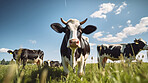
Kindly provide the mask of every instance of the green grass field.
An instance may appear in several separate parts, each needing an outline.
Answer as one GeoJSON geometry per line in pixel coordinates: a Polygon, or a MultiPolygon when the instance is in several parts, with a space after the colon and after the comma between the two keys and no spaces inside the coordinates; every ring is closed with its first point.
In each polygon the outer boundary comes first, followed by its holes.
{"type": "MultiPolygon", "coordinates": [[[[87,64],[86,66],[86,70],[85,74],[82,79],[82,82],[81,79],[77,76],[77,72],[75,75],[73,72],[71,67],[69,66],[70,73],[69,74],[67,78],[64,76],[63,67],[58,68],[44,67],[40,69],[35,65],[26,65],[24,70],[23,68],[23,71],[21,67],[18,69],[17,65],[13,64],[14,65],[0,65],[0,83],[46,83],[57,83],[61,82],[72,83],[109,83],[148,83],[148,63],[131,63],[129,67],[127,63],[107,63],[105,69],[99,69],[97,68],[97,64],[87,64]]],[[[77,71],[77,68],[76,69],[77,71]]]]}

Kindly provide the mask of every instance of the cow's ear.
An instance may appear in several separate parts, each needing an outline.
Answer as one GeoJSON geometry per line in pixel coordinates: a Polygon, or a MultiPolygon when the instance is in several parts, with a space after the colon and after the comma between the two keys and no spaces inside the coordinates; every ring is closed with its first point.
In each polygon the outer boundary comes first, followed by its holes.
{"type": "Polygon", "coordinates": [[[10,54],[13,54],[13,51],[10,50],[6,51],[10,54]]]}
{"type": "Polygon", "coordinates": [[[139,44],[139,42],[135,37],[135,41],[134,39],[135,44],[139,44]]]}
{"type": "Polygon", "coordinates": [[[92,33],[93,32],[97,29],[96,26],[90,25],[86,26],[82,31],[83,33],[88,34],[92,33]]]}
{"type": "Polygon", "coordinates": [[[58,23],[54,23],[50,25],[52,29],[59,33],[62,33],[64,30],[62,25],[58,23]]]}

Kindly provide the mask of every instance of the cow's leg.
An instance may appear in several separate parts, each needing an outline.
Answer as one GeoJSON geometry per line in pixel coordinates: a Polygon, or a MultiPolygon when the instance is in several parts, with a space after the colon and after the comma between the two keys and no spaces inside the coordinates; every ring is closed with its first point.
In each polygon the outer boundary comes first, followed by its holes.
{"type": "Polygon", "coordinates": [[[80,55],[82,56],[80,57],[81,59],[79,63],[78,61],[78,74],[80,77],[84,74],[83,70],[84,64],[84,56],[80,55]]]}
{"type": "Polygon", "coordinates": [[[25,69],[25,66],[27,62],[27,59],[23,59],[23,69],[25,69]]]}
{"type": "Polygon", "coordinates": [[[99,70],[101,65],[100,58],[100,57],[96,58],[98,59],[98,68],[99,70]]]}
{"type": "Polygon", "coordinates": [[[41,69],[42,63],[43,65],[43,60],[42,59],[38,59],[37,63],[38,69],[41,69]]]}
{"type": "Polygon", "coordinates": [[[107,62],[107,57],[104,57],[102,63],[103,68],[105,68],[106,60],[107,62]]]}
{"type": "Polygon", "coordinates": [[[84,61],[84,68],[83,66],[84,73],[85,75],[85,73],[86,61],[84,61]]]}
{"type": "Polygon", "coordinates": [[[103,56],[99,56],[98,59],[98,69],[100,69],[103,65],[103,59],[104,57],[103,56]]]}
{"type": "Polygon", "coordinates": [[[65,74],[66,74],[67,77],[69,72],[68,68],[68,64],[65,59],[66,58],[62,56],[62,63],[64,70],[65,74]]]}
{"type": "Polygon", "coordinates": [[[76,73],[75,67],[74,66],[73,73],[76,73]]]}

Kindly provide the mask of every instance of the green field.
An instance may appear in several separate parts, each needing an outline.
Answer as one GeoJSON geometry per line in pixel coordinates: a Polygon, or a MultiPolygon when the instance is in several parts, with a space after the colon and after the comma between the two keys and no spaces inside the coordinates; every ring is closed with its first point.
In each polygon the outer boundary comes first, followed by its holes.
{"type": "MultiPolygon", "coordinates": [[[[58,68],[44,67],[40,69],[35,65],[27,65],[26,64],[25,69],[22,70],[22,65],[19,69],[16,64],[12,65],[0,65],[0,83],[46,83],[57,83],[61,82],[74,83],[148,83],[148,63],[131,63],[129,67],[127,63],[107,63],[105,69],[99,69],[97,68],[97,64],[87,64],[86,66],[86,70],[85,74],[82,79],[82,82],[81,79],[77,76],[77,72],[75,75],[73,72],[71,67],[69,66],[70,73],[69,74],[67,78],[64,75],[63,71],[63,67],[58,68]]],[[[77,68],[76,69],[77,71],[77,68]]]]}

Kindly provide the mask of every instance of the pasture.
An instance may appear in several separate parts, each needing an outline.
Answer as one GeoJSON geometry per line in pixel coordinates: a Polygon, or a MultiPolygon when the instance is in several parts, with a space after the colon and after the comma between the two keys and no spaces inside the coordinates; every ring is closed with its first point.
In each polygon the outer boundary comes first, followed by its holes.
{"type": "MultiPolygon", "coordinates": [[[[148,83],[148,63],[138,63],[140,62],[135,63],[131,63],[129,67],[128,64],[129,63],[124,63],[120,62],[122,63],[107,63],[105,69],[99,69],[97,68],[97,64],[88,64],[86,65],[86,69],[85,76],[83,76],[83,80],[81,82],[81,79],[76,75],[78,74],[74,74],[71,67],[69,65],[70,72],[67,78],[64,76],[63,67],[58,68],[44,67],[40,68],[42,69],[38,69],[37,65],[26,65],[24,70],[20,67],[19,70],[16,64],[8,65],[0,65],[0,83],[45,83],[43,82],[50,83],[57,83],[61,82],[72,83],[78,83],[76,82],[83,83],[104,83],[148,83]]],[[[76,69],[77,71],[77,66],[76,69]]]]}

